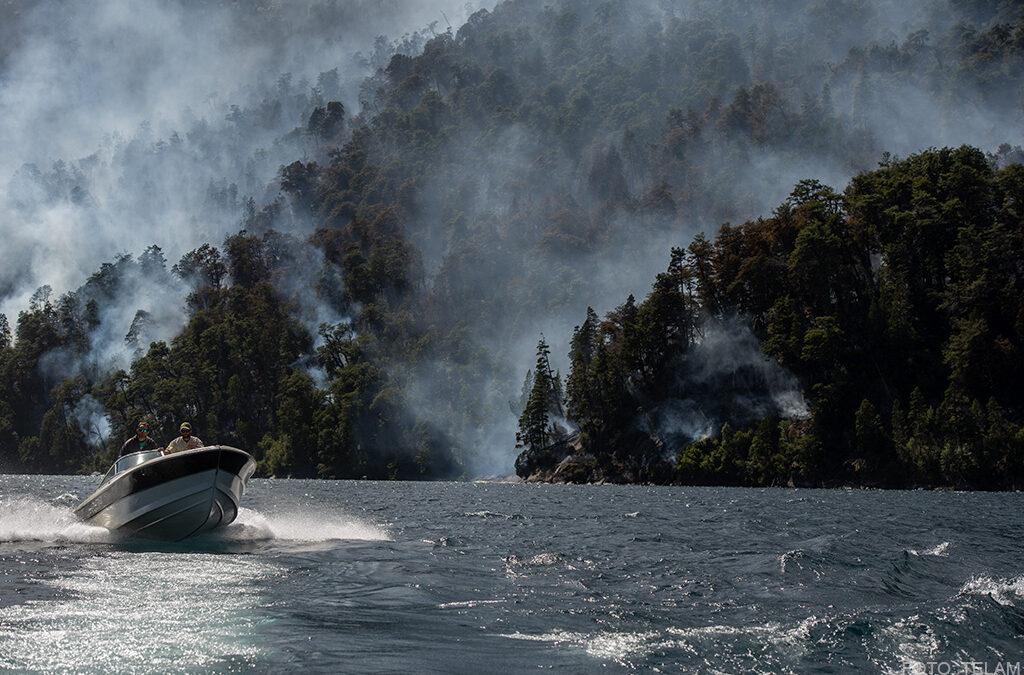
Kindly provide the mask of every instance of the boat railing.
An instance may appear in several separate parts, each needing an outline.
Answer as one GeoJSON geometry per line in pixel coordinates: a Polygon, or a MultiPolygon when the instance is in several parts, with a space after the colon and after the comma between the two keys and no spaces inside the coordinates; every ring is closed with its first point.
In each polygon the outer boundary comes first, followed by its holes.
{"type": "Polygon", "coordinates": [[[117,474],[150,460],[162,456],[161,450],[150,450],[131,453],[120,458],[111,466],[101,482],[101,485],[109,480],[117,474]]]}

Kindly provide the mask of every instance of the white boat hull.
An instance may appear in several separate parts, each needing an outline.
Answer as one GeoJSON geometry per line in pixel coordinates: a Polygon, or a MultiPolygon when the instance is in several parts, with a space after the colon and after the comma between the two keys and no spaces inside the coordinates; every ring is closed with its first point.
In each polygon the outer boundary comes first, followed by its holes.
{"type": "Polygon", "coordinates": [[[255,468],[255,461],[247,453],[227,446],[212,446],[155,458],[116,474],[76,508],[75,513],[85,522],[118,531],[148,538],[175,541],[206,532],[231,523],[237,516],[239,499],[255,468]]]}

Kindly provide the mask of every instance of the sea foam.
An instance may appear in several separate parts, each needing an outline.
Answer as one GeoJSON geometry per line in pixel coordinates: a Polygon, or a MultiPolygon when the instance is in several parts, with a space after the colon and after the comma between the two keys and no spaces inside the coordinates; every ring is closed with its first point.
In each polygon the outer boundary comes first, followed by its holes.
{"type": "Polygon", "coordinates": [[[67,495],[62,495],[51,502],[29,496],[14,496],[0,499],[0,542],[83,543],[109,543],[117,540],[117,536],[104,528],[84,524],[76,519],[70,507],[66,506],[67,495]]]}
{"type": "Polygon", "coordinates": [[[289,512],[267,515],[251,509],[240,508],[237,519],[223,531],[223,537],[238,541],[251,540],[274,540],[304,542],[318,542],[336,540],[386,541],[391,539],[387,531],[380,527],[357,520],[346,515],[326,511],[304,512],[289,512]]]}
{"type": "Polygon", "coordinates": [[[987,595],[1000,605],[1007,606],[1015,606],[1014,598],[1024,598],[1024,575],[1011,580],[1003,579],[993,579],[987,576],[981,575],[972,578],[964,585],[958,593],[958,597],[969,595],[987,595]]]}

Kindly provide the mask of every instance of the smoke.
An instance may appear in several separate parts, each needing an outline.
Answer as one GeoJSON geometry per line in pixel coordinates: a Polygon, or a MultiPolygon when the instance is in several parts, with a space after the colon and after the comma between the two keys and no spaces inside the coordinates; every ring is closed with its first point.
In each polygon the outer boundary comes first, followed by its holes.
{"type": "Polygon", "coordinates": [[[785,419],[806,419],[810,414],[797,379],[777,363],[762,353],[756,337],[745,323],[737,317],[727,320],[706,319],[700,329],[698,339],[686,354],[676,374],[675,395],[660,403],[637,422],[642,430],[662,438],[667,452],[674,453],[692,442],[718,433],[726,423],[743,426],[770,415],[785,419]]]}
{"type": "Polygon", "coordinates": [[[168,342],[181,331],[188,319],[181,305],[187,286],[166,268],[160,250],[152,246],[137,260],[128,255],[121,255],[114,263],[105,263],[79,288],[66,294],[54,303],[47,292],[33,295],[38,305],[48,307],[62,327],[81,338],[69,340],[66,346],[48,351],[39,357],[38,368],[47,381],[55,383],[65,378],[85,375],[93,379],[118,369],[127,370],[154,340],[168,342]]]}
{"type": "MultiPolygon", "coordinates": [[[[960,3],[769,3],[721,3],[712,13],[721,25],[711,26],[706,3],[640,0],[627,3],[576,3],[581,27],[608,11],[617,24],[608,43],[588,44],[588,34],[552,42],[520,31],[515,39],[535,39],[541,70],[582,49],[623,65],[668,47],[686,52],[677,62],[697,82],[724,81],[722,97],[700,87],[682,88],[674,105],[703,124],[675,165],[647,153],[664,151],[666,113],[634,100],[619,101],[621,126],[581,132],[578,148],[550,147],[524,122],[461,129],[448,143],[472,152],[435,154],[470,158],[436,166],[419,192],[416,214],[403,228],[423,256],[427,285],[441,316],[424,318],[453,328],[443,347],[452,351],[410,373],[410,404],[419,418],[449,430],[474,473],[510,473],[516,420],[509,410],[542,333],[551,345],[552,365],[567,376],[568,339],[590,305],[603,314],[632,294],[640,300],[667,263],[671,246],[686,246],[696,232],[765,215],[785,200],[797,181],[810,177],[838,186],[875,164],[883,151],[906,155],[930,146],[970,144],[992,151],[1002,143],[1021,144],[1020,83],[991,75],[988,88],[908,76],[898,64],[912,61],[912,74],[934,65],[940,51],[953,54],[949,29],[960,17],[983,24],[991,19],[980,2],[966,18],[960,3]],[[809,110],[825,131],[795,130],[791,119],[781,115],[771,143],[749,130],[723,132],[710,109],[729,105],[737,85],[776,82],[781,111],[809,110]],[[609,194],[625,189],[628,199],[639,200],[665,180],[676,212],[661,216],[605,207],[609,194]],[[471,410],[452,409],[452,400],[474,400],[471,410]],[[663,175],[652,175],[649,165],[666,167],[663,175]]],[[[495,21],[516,12],[562,12],[562,3],[466,3],[462,0],[341,0],[313,3],[267,2],[255,7],[224,1],[99,0],[88,4],[40,0],[0,9],[0,62],[0,115],[5,133],[0,149],[0,311],[12,317],[27,306],[36,288],[49,283],[58,295],[82,286],[103,262],[124,261],[156,244],[171,263],[203,243],[217,244],[243,227],[248,198],[256,211],[279,200],[278,169],[297,160],[322,162],[325,148],[305,129],[313,109],[335,99],[343,103],[350,119],[362,110],[371,77],[397,51],[415,56],[432,35],[458,29],[478,6],[488,7],[495,21]]],[[[127,366],[139,346],[173,337],[184,326],[186,286],[168,276],[157,279],[124,262],[126,280],[100,308],[86,357],[54,352],[42,364],[55,374],[127,366]]],[[[708,384],[732,372],[755,373],[765,397],[727,401],[752,415],[770,409],[788,417],[806,414],[802,398],[784,373],[761,357],[750,332],[709,327],[690,360],[689,382],[708,384]]],[[[309,249],[299,278],[278,279],[278,287],[299,304],[299,319],[316,336],[319,324],[347,323],[349,308],[314,296],[322,254],[309,249]]],[[[700,437],[724,418],[694,395],[667,405],[662,418],[681,434],[700,437]]],[[[544,91],[561,112],[579,103],[577,82],[566,80],[544,91]]],[[[295,214],[277,221],[300,241],[313,228],[310,219],[295,214]]],[[[531,65],[503,62],[500,48],[478,45],[497,65],[511,71],[531,65]]],[[[516,93],[494,88],[499,99],[516,93]]]]}
{"type": "MultiPolygon", "coordinates": [[[[278,168],[299,159],[318,159],[324,148],[304,130],[313,108],[338,99],[349,110],[358,112],[360,83],[396,51],[417,52],[425,40],[475,9],[468,3],[350,0],[305,6],[277,1],[250,8],[227,2],[208,3],[105,0],[88,5],[42,0],[3,6],[4,43],[0,55],[0,115],[5,133],[0,155],[0,312],[12,317],[28,307],[37,288],[47,284],[64,322],[88,326],[87,343],[50,351],[40,358],[39,369],[49,383],[84,373],[94,378],[116,369],[125,369],[154,341],[170,341],[188,322],[185,299],[191,288],[165,269],[183,254],[207,242],[216,245],[240,229],[250,213],[279,200],[278,168]]],[[[295,270],[302,278],[278,277],[278,287],[299,307],[297,318],[316,336],[319,324],[345,322],[348,318],[314,292],[324,256],[302,240],[313,228],[306,217],[278,220],[297,234],[291,253],[305,257],[295,270]]],[[[106,440],[110,427],[97,400],[86,394],[72,415],[91,443],[106,440]]],[[[301,365],[322,385],[326,382],[311,356],[301,365]]]]}
{"type": "MultiPolygon", "coordinates": [[[[409,226],[423,252],[436,296],[452,305],[448,326],[464,320],[473,343],[494,356],[494,377],[461,378],[474,392],[474,433],[461,438],[482,473],[506,473],[511,466],[515,420],[506,403],[517,398],[523,371],[533,363],[536,340],[543,333],[551,346],[553,366],[566,372],[569,336],[589,305],[604,313],[632,295],[643,298],[654,276],[665,268],[670,246],[686,246],[698,230],[713,234],[724,221],[741,222],[771,213],[803,178],[843,187],[854,174],[875,168],[884,151],[903,156],[933,146],[969,144],[994,152],[1001,143],[1021,143],[1021,82],[988,74],[989,87],[972,84],[971,64],[963,64],[955,81],[938,74],[957,51],[955,23],[963,19],[985,25],[995,14],[978,5],[968,17],[960,4],[891,2],[765,5],[719,3],[713,27],[701,2],[664,3],[651,1],[609,6],[572,5],[579,26],[601,21],[604,11],[617,18],[612,37],[594,36],[601,48],[593,59],[627,65],[659,40],[689,52],[680,67],[713,71],[734,84],[719,98],[698,89],[679,91],[679,110],[696,121],[679,160],[664,160],[662,176],[645,173],[634,156],[664,150],[666,110],[644,110],[642,125],[622,114],[629,127],[599,129],[577,150],[544,146],[542,137],[519,122],[469,129],[450,143],[474,149],[462,165],[440,167],[420,204],[420,221],[409,226]],[[606,207],[603,201],[623,188],[636,200],[662,180],[666,180],[677,212],[664,219],[606,207]],[[771,104],[742,118],[736,129],[722,129],[723,108],[732,105],[740,118],[745,113],[734,85],[751,88],[768,81],[771,104]],[[568,205],[564,219],[554,224],[544,206],[552,200],[568,205]],[[703,64],[702,44],[717,41],[713,55],[703,64]],[[710,27],[731,33],[723,40],[710,27]],[[481,446],[498,438],[503,447],[481,446]]],[[[738,325],[709,324],[679,375],[690,394],[665,403],[653,424],[655,431],[691,440],[717,431],[726,419],[752,421],[771,413],[786,418],[806,418],[808,409],[794,377],[760,353],[755,335],[738,325]]],[[[447,419],[436,398],[452,375],[441,365],[424,371],[414,403],[425,418],[447,419]]],[[[542,68],[590,48],[586,36],[549,43],[532,34],[542,68]]],[[[542,97],[555,99],[560,115],[572,115],[573,79],[552,82],[542,97]]],[[[528,7],[553,18],[571,9],[557,4],[549,8],[528,7]]],[[[498,23],[507,15],[500,5],[490,18],[498,23]]],[[[622,100],[621,109],[632,112],[635,101],[622,100]]],[[[699,74],[694,78],[701,86],[712,77],[699,74]]],[[[490,66],[508,67],[497,55],[490,66]]]]}
{"type": "Polygon", "coordinates": [[[718,429],[726,418],[748,423],[772,414],[785,418],[803,419],[810,415],[796,378],[776,362],[762,353],[757,338],[746,324],[737,319],[730,321],[706,321],[701,331],[701,337],[688,357],[684,374],[685,388],[705,394],[693,398],[694,406],[709,413],[701,415],[702,423],[708,420],[718,429]]]}
{"type": "Polygon", "coordinates": [[[14,317],[38,286],[49,283],[58,295],[77,287],[101,262],[157,244],[172,261],[205,242],[218,243],[241,226],[245,198],[253,197],[257,209],[277,199],[276,175],[279,167],[317,152],[316,142],[302,132],[313,106],[340,99],[349,110],[358,110],[359,83],[397,49],[417,50],[433,31],[445,30],[444,17],[458,22],[472,7],[462,2],[353,1],[312,5],[272,2],[253,9],[226,2],[206,3],[106,0],[88,5],[53,1],[27,3],[11,17],[23,37],[5,56],[0,77],[0,109],[5,141],[0,147],[0,229],[7,245],[0,251],[0,311],[14,317]]]}
{"type": "Polygon", "coordinates": [[[103,405],[91,395],[87,394],[78,401],[72,412],[73,417],[86,438],[87,442],[98,447],[104,447],[111,431],[110,424],[106,417],[103,405]]]}
{"type": "Polygon", "coordinates": [[[280,266],[273,278],[274,286],[281,295],[290,300],[294,308],[294,316],[313,338],[312,353],[301,356],[297,362],[289,365],[308,374],[318,388],[326,388],[330,381],[325,370],[319,366],[314,354],[326,341],[321,328],[331,329],[340,325],[348,325],[351,329],[352,314],[357,308],[344,294],[340,270],[328,262],[323,251],[315,247],[306,240],[284,235],[277,248],[290,259],[289,264],[280,266]]]}

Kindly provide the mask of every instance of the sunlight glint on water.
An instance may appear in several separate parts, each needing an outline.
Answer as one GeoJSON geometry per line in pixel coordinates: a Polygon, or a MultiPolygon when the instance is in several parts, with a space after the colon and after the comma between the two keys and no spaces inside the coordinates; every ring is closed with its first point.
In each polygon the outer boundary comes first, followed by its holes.
{"type": "Polygon", "coordinates": [[[53,586],[56,600],[36,601],[6,608],[0,640],[0,669],[54,672],[65,669],[107,672],[150,670],[154,672],[193,667],[211,667],[229,658],[248,662],[259,653],[253,631],[258,621],[248,610],[258,602],[254,582],[281,572],[275,567],[248,559],[221,555],[168,553],[123,553],[89,558],[81,568],[70,570],[45,583],[53,586]]]}

